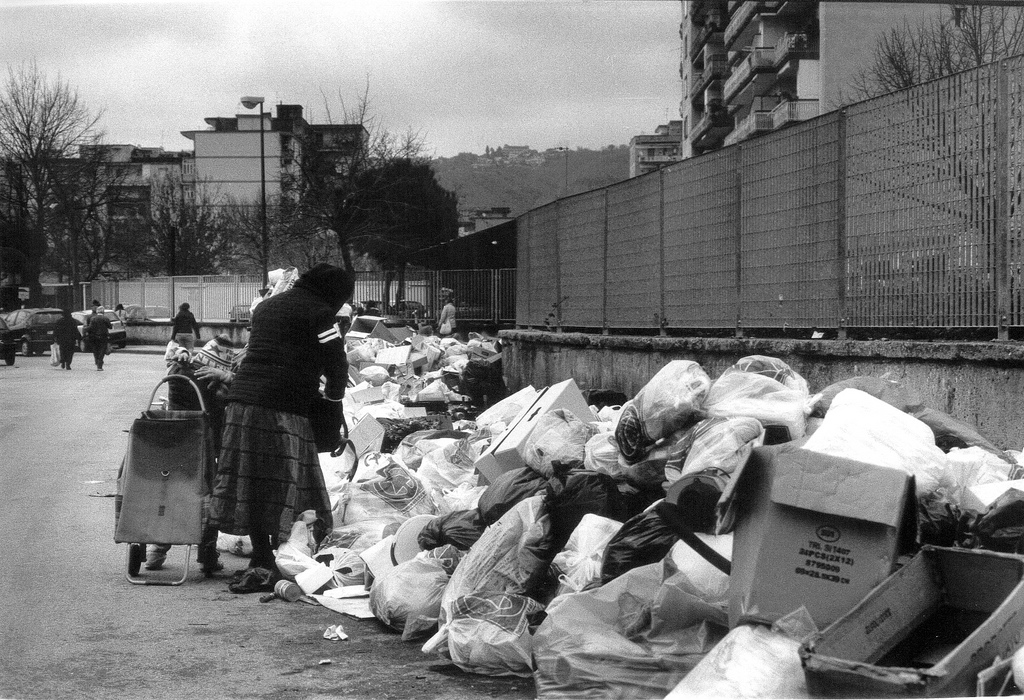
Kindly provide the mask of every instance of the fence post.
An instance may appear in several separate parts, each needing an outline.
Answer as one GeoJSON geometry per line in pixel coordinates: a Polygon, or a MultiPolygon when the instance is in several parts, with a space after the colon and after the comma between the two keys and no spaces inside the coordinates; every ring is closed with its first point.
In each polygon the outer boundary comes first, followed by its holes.
{"type": "Polygon", "coordinates": [[[847,221],[846,211],[847,143],[847,112],[843,108],[838,115],[836,195],[837,199],[836,244],[836,287],[839,320],[837,335],[838,339],[846,339],[848,314],[846,293],[847,221]]]}
{"type": "Polygon", "coordinates": [[[562,333],[562,311],[561,282],[562,271],[560,264],[560,245],[562,233],[561,221],[563,204],[563,200],[559,199],[556,203],[555,250],[555,320],[556,332],[562,333]]]}
{"type": "Polygon", "coordinates": [[[995,195],[996,203],[994,215],[994,275],[996,298],[996,311],[998,330],[998,341],[1009,341],[1009,316],[1010,302],[1009,298],[1008,221],[1009,202],[1008,163],[1009,139],[1009,111],[1007,61],[1000,61],[997,66],[996,133],[995,195]]]}
{"type": "Polygon", "coordinates": [[[608,222],[608,201],[609,187],[603,188],[603,239],[602,272],[603,276],[602,285],[602,335],[609,335],[609,327],[607,315],[608,301],[608,233],[609,229],[608,222]]]}
{"type": "Polygon", "coordinates": [[[660,200],[659,205],[659,308],[657,321],[659,330],[659,335],[663,336],[667,335],[665,312],[666,305],[665,284],[665,173],[663,167],[659,171],[660,200]]]}
{"type": "Polygon", "coordinates": [[[737,166],[735,174],[736,201],[734,214],[735,218],[734,252],[735,270],[736,316],[735,337],[740,338],[744,337],[743,319],[742,256],[742,233],[743,191],[742,183],[743,165],[743,151],[742,146],[737,146],[737,166]]]}

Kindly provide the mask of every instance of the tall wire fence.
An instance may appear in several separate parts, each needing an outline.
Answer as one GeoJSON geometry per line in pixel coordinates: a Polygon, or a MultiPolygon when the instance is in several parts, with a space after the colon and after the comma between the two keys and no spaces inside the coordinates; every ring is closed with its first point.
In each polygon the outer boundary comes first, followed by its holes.
{"type": "Polygon", "coordinates": [[[999,327],[1001,334],[1024,321],[1024,57],[1017,57],[872,100],[601,189],[555,201],[518,217],[517,319],[520,325],[598,330],[905,327],[999,327]]]}

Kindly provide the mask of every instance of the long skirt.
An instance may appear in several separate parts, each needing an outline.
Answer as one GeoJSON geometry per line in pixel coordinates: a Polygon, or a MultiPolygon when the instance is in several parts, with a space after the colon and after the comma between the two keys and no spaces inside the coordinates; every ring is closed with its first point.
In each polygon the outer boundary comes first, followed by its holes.
{"type": "Polygon", "coordinates": [[[311,427],[306,417],[233,401],[226,408],[220,456],[211,501],[211,523],[224,532],[239,535],[249,534],[251,529],[276,536],[281,543],[287,541],[293,524],[305,510],[315,510],[317,517],[314,534],[319,540],[329,532],[333,524],[329,497],[320,467],[311,427]]]}

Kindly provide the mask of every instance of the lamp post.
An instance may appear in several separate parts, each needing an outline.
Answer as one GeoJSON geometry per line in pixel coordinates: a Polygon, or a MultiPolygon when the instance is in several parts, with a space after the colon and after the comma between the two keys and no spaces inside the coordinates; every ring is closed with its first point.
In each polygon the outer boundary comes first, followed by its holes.
{"type": "Polygon", "coordinates": [[[265,169],[264,118],[263,114],[264,96],[243,96],[240,103],[247,109],[251,109],[259,105],[260,157],[261,208],[261,255],[263,266],[263,288],[267,288],[269,283],[269,273],[268,269],[269,247],[267,223],[266,184],[265,169]]]}
{"type": "Polygon", "coordinates": [[[568,157],[569,147],[557,147],[555,150],[563,152],[564,158],[564,194],[568,195],[568,157]]]}

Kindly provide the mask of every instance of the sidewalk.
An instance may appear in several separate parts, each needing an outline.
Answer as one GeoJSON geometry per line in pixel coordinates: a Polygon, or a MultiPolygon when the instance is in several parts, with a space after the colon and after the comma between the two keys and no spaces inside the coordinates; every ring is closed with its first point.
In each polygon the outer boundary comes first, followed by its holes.
{"type": "Polygon", "coordinates": [[[115,350],[119,353],[148,354],[164,355],[166,349],[166,345],[146,344],[127,344],[124,348],[115,350]]]}

